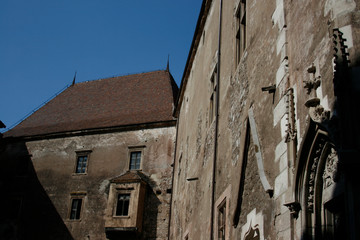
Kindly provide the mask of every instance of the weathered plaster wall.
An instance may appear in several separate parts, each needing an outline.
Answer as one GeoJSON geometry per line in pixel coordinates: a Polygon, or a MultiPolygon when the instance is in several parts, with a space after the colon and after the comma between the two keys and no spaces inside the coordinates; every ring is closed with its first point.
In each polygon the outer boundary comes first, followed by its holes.
{"type": "Polygon", "coordinates": [[[201,34],[200,44],[194,60],[194,66],[191,70],[189,79],[180,113],[178,124],[178,131],[174,171],[174,182],[173,189],[176,194],[173,194],[171,228],[170,239],[184,239],[188,233],[189,239],[209,239],[210,235],[211,194],[213,147],[214,121],[210,121],[209,111],[210,105],[209,101],[211,96],[211,84],[210,80],[217,62],[217,40],[218,18],[218,5],[214,2],[210,10],[204,30],[201,34]]]}
{"type": "Polygon", "coordinates": [[[296,158],[305,134],[310,117],[309,108],[304,105],[310,97],[304,83],[315,77],[321,81],[320,86],[311,93],[319,98],[325,114],[328,110],[330,118],[325,120],[331,135],[336,123],[334,84],[333,51],[332,34],[335,27],[344,33],[354,76],[358,73],[359,53],[359,1],[319,1],[261,0],[247,1],[246,18],[247,47],[238,65],[235,58],[236,13],[240,0],[223,1],[221,41],[219,116],[219,125],[215,175],[213,177],[214,123],[209,123],[209,106],[211,93],[210,82],[213,67],[217,62],[219,27],[219,10],[220,0],[205,1],[211,5],[204,29],[199,33],[201,37],[192,63],[179,114],[175,164],[174,192],[171,225],[171,239],[209,239],[211,217],[216,218],[217,205],[214,208],[215,216],[211,216],[212,181],[215,176],[214,195],[216,203],[224,195],[224,191],[230,186],[228,213],[226,239],[244,239],[244,228],[249,229],[251,220],[253,225],[260,224],[261,239],[301,239],[301,218],[294,222],[289,210],[284,204],[293,201],[296,158]],[[245,139],[250,111],[256,131],[250,134],[251,141],[248,162],[243,183],[241,169],[246,152],[245,139]],[[238,189],[240,184],[245,184],[244,199],[238,227],[233,227],[232,223],[237,204],[238,189]],[[275,85],[276,92],[262,91],[262,88],[275,85]],[[261,178],[266,179],[270,186],[268,193],[261,178]],[[315,74],[309,73],[309,67],[315,67],[315,74]],[[291,225],[295,224],[297,235],[292,232],[291,225]],[[254,136],[258,140],[258,144],[253,141],[254,136]]]}
{"type": "Polygon", "coordinates": [[[23,141],[12,144],[7,144],[3,145],[2,139],[0,139],[0,189],[2,196],[0,203],[0,209],[1,213],[0,220],[0,239],[46,239],[50,236],[55,240],[73,240],[71,234],[46,193],[42,185],[40,184],[30,160],[29,153],[23,141]]]}
{"type": "Polygon", "coordinates": [[[32,141],[26,143],[28,151],[32,155],[31,159],[38,178],[72,235],[76,239],[84,239],[88,237],[92,239],[105,239],[104,216],[109,194],[109,180],[126,172],[129,168],[129,147],[143,147],[142,166],[142,171],[151,180],[147,195],[144,212],[147,212],[144,217],[143,229],[147,238],[166,239],[170,197],[168,191],[171,187],[171,181],[172,171],[171,164],[173,160],[175,130],[174,126],[166,128],[148,129],[132,131],[90,135],[32,141]],[[81,192],[85,194],[80,221],[69,220],[70,198],[72,192],[81,192]],[[86,174],[75,174],[76,151],[91,150],[86,174]]]}

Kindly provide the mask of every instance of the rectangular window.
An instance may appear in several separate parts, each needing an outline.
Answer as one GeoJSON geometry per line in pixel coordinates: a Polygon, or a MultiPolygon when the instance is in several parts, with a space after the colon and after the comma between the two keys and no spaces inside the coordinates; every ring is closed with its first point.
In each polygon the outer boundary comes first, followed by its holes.
{"type": "Polygon", "coordinates": [[[79,220],[80,218],[81,209],[82,205],[82,200],[81,198],[75,199],[76,198],[72,199],[71,205],[70,218],[72,220],[79,220]]]}
{"type": "Polygon", "coordinates": [[[117,201],[116,214],[114,215],[119,216],[128,216],[129,212],[130,196],[130,194],[118,194],[118,199],[117,201]]]}
{"type": "Polygon", "coordinates": [[[217,66],[215,66],[215,68],[210,79],[210,88],[211,94],[210,98],[209,115],[209,124],[210,126],[215,117],[216,113],[216,100],[217,82],[217,66]]]}
{"type": "Polygon", "coordinates": [[[244,51],[246,47],[246,0],[240,0],[240,4],[236,13],[236,62],[239,63],[244,51]]]}
{"type": "Polygon", "coordinates": [[[141,169],[141,151],[134,151],[130,153],[130,167],[129,165],[130,170],[137,170],[141,169]]]}
{"type": "Polygon", "coordinates": [[[78,174],[83,174],[87,173],[87,168],[89,160],[89,155],[90,157],[91,150],[86,150],[88,151],[79,151],[75,154],[77,154],[76,159],[75,173],[78,174]]]}
{"type": "Polygon", "coordinates": [[[225,236],[226,222],[226,202],[224,202],[218,209],[218,240],[225,240],[225,236]]]}
{"type": "Polygon", "coordinates": [[[86,156],[78,156],[77,158],[77,162],[76,173],[84,173],[86,172],[87,162],[88,157],[86,156]]]}

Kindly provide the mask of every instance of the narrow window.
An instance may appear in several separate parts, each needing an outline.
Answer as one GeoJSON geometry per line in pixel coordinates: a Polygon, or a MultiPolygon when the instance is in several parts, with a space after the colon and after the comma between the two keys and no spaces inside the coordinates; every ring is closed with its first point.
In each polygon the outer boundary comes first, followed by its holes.
{"type": "Polygon", "coordinates": [[[129,211],[130,195],[131,194],[118,194],[118,198],[116,210],[116,216],[128,216],[129,211]]]}
{"type": "Polygon", "coordinates": [[[218,240],[225,240],[225,236],[226,222],[226,202],[224,202],[218,209],[218,240]]]}
{"type": "Polygon", "coordinates": [[[212,74],[210,81],[211,89],[210,88],[211,94],[210,98],[209,115],[209,124],[210,126],[215,117],[216,113],[216,100],[217,82],[217,66],[216,66],[212,74]]]}
{"type": "Polygon", "coordinates": [[[241,0],[236,15],[236,62],[239,63],[242,55],[246,47],[246,0],[241,0]]]}
{"type": "Polygon", "coordinates": [[[72,220],[76,220],[80,219],[80,216],[82,204],[82,199],[80,198],[78,199],[72,199],[70,215],[70,219],[72,220]]]}
{"type": "Polygon", "coordinates": [[[130,153],[130,167],[129,165],[130,170],[139,170],[141,167],[141,151],[134,151],[130,153]]]}

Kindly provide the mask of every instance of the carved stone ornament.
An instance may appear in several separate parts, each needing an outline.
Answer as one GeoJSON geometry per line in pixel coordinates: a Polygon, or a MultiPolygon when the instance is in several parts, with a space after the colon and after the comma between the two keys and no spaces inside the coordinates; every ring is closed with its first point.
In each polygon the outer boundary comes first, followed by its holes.
{"type": "Polygon", "coordinates": [[[304,88],[308,89],[307,90],[307,93],[310,94],[313,90],[316,91],[316,90],[320,85],[321,81],[321,77],[319,76],[317,77],[315,77],[309,80],[304,80],[304,88]]]}
{"type": "Polygon", "coordinates": [[[287,117],[288,123],[287,121],[286,137],[285,142],[289,142],[295,140],[296,138],[297,131],[296,131],[295,112],[294,94],[292,88],[290,88],[287,92],[287,109],[288,119],[287,117]]]}
{"type": "Polygon", "coordinates": [[[308,189],[307,208],[310,212],[313,212],[314,210],[314,200],[315,182],[317,169],[320,158],[324,145],[324,141],[323,139],[317,144],[316,149],[313,158],[313,160],[309,174],[308,180],[307,183],[308,189]]]}
{"type": "Polygon", "coordinates": [[[337,181],[338,171],[338,162],[339,164],[338,156],[335,150],[336,149],[331,148],[331,151],[327,157],[324,171],[323,176],[323,189],[325,189],[327,188],[337,181]]]}
{"type": "Polygon", "coordinates": [[[310,75],[311,74],[310,80],[304,80],[304,88],[307,89],[307,94],[311,95],[309,96],[312,97],[316,97],[316,90],[320,85],[321,81],[321,77],[319,76],[316,77],[315,74],[316,72],[316,68],[313,63],[312,66],[307,69],[307,71],[310,75]]]}
{"type": "Polygon", "coordinates": [[[301,204],[295,201],[293,202],[285,203],[284,206],[288,207],[289,210],[292,217],[297,218],[298,218],[299,211],[301,210],[301,204]]]}
{"type": "Polygon", "coordinates": [[[312,120],[315,122],[321,123],[322,122],[329,119],[330,115],[330,112],[325,110],[321,105],[317,105],[317,106],[309,108],[309,114],[312,120]]]}
{"type": "Polygon", "coordinates": [[[315,75],[316,71],[316,68],[313,63],[312,66],[307,69],[307,71],[310,75],[310,79],[308,80],[304,80],[304,88],[307,89],[307,94],[309,95],[309,99],[305,102],[305,106],[309,109],[309,114],[312,120],[319,123],[329,119],[330,113],[330,112],[325,110],[320,104],[320,99],[317,97],[316,90],[320,85],[321,83],[321,76],[317,76],[315,75]]]}

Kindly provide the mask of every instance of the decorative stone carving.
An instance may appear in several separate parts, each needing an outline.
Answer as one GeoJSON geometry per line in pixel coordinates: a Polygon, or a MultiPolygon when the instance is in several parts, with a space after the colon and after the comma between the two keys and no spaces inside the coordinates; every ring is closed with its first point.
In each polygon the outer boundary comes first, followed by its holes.
{"type": "Polygon", "coordinates": [[[317,144],[315,152],[313,158],[313,160],[309,174],[308,180],[307,183],[308,189],[307,208],[310,212],[313,212],[314,210],[314,194],[315,186],[316,174],[320,158],[324,145],[324,141],[322,138],[321,141],[317,144]]]}
{"type": "Polygon", "coordinates": [[[345,44],[346,40],[347,39],[343,38],[343,34],[339,29],[335,28],[333,31],[333,38],[334,48],[333,46],[334,52],[334,57],[335,71],[338,70],[337,67],[348,67],[349,61],[350,63],[348,56],[349,56],[348,49],[347,45],[345,44]]]}
{"type": "Polygon", "coordinates": [[[330,112],[325,110],[322,106],[318,104],[318,105],[309,108],[309,114],[312,120],[316,122],[320,123],[330,118],[330,112]]]}
{"type": "Polygon", "coordinates": [[[321,77],[319,76],[316,77],[316,68],[313,63],[312,66],[307,69],[307,71],[310,75],[310,79],[308,80],[304,80],[304,88],[307,89],[307,94],[310,95],[310,98],[306,101],[305,106],[309,108],[309,107],[313,107],[317,106],[320,102],[319,98],[317,98],[316,94],[316,90],[320,85],[321,81],[321,77]]]}
{"type": "Polygon", "coordinates": [[[333,31],[333,38],[334,62],[334,88],[335,96],[339,96],[339,94],[348,94],[344,92],[344,77],[346,80],[346,75],[348,71],[349,63],[350,63],[349,58],[348,48],[346,44],[345,45],[346,40],[347,39],[343,38],[343,33],[338,29],[336,27],[333,31]]]}
{"type": "Polygon", "coordinates": [[[307,69],[307,71],[310,75],[310,79],[308,80],[304,80],[304,88],[307,89],[307,94],[309,95],[309,99],[305,102],[305,106],[310,109],[309,110],[309,114],[312,120],[316,122],[320,123],[328,119],[329,119],[330,113],[330,112],[325,110],[320,104],[320,99],[317,97],[316,90],[320,85],[321,83],[321,76],[316,76],[316,68],[313,63],[312,66],[307,69]]]}
{"type": "Polygon", "coordinates": [[[338,171],[338,164],[339,162],[337,152],[334,150],[336,149],[331,148],[331,151],[327,157],[324,171],[323,176],[323,188],[325,189],[327,188],[337,181],[338,171]]]}
{"type": "Polygon", "coordinates": [[[287,92],[287,112],[288,116],[287,120],[288,120],[286,133],[287,133],[286,139],[285,142],[289,142],[296,139],[296,132],[295,113],[294,92],[293,94],[293,88],[290,88],[287,92]]]}
{"type": "Polygon", "coordinates": [[[284,206],[288,207],[289,210],[292,217],[293,216],[294,218],[298,218],[298,214],[301,209],[301,207],[300,203],[299,203],[295,201],[293,202],[285,203],[284,206]]]}

